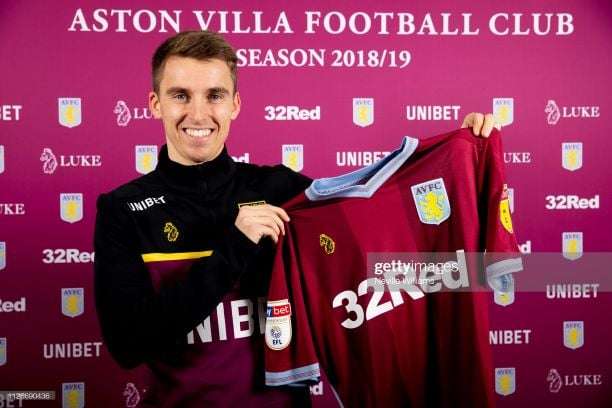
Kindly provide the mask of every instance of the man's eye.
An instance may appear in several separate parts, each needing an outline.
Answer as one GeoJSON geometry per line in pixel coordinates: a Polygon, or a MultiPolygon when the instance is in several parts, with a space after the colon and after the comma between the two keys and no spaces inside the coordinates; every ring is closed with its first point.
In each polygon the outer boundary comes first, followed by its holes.
{"type": "Polygon", "coordinates": [[[220,94],[211,94],[209,98],[214,101],[218,101],[223,99],[223,96],[220,94]]]}

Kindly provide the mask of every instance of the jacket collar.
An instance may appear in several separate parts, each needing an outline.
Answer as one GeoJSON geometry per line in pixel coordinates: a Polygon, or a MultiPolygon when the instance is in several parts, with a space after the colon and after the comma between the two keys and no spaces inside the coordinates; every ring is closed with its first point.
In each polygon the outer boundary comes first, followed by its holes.
{"type": "Polygon", "coordinates": [[[234,177],[236,164],[228,153],[225,146],[220,154],[214,160],[201,164],[188,166],[180,164],[171,160],[168,155],[167,145],[163,145],[160,151],[158,163],[156,170],[166,179],[168,183],[177,187],[192,187],[200,189],[204,188],[208,192],[213,192],[225,186],[234,177]]]}

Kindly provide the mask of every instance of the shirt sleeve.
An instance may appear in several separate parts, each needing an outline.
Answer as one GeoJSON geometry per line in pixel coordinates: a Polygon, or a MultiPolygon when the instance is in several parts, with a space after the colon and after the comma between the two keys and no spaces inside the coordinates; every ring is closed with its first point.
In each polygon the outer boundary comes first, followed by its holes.
{"type": "Polygon", "coordinates": [[[259,246],[253,243],[235,227],[229,228],[225,236],[219,237],[219,243],[213,250],[211,255],[196,260],[188,271],[186,279],[156,290],[139,251],[135,246],[132,225],[126,215],[122,212],[111,194],[100,196],[97,203],[98,208],[94,236],[94,288],[96,308],[102,335],[111,355],[123,368],[133,368],[146,361],[162,358],[172,352],[177,344],[184,340],[187,333],[208,316],[239,279],[250,261],[259,250],[259,246]]]}
{"type": "Polygon", "coordinates": [[[318,383],[320,379],[320,369],[307,316],[307,308],[304,301],[296,249],[294,245],[289,224],[286,224],[286,236],[281,236],[278,243],[269,293],[266,313],[265,336],[266,343],[265,350],[265,375],[266,385],[272,386],[289,385],[305,385],[318,383]]]}
{"type": "Polygon", "coordinates": [[[494,290],[505,293],[510,290],[513,282],[512,274],[523,269],[521,257],[513,227],[511,216],[509,190],[505,174],[501,136],[498,131],[494,131],[486,144],[483,155],[479,164],[479,173],[481,181],[481,212],[486,230],[484,234],[485,264],[488,283],[494,290]]]}

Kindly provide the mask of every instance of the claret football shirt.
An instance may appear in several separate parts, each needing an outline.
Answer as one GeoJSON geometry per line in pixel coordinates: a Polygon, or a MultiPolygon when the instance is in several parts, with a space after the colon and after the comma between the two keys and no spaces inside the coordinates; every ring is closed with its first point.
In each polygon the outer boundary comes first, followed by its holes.
{"type": "Polygon", "coordinates": [[[496,131],[488,138],[475,138],[467,128],[422,140],[405,137],[400,148],[373,165],[339,177],[315,180],[308,189],[284,206],[291,218],[284,237],[279,241],[268,299],[266,323],[266,383],[270,385],[305,384],[318,380],[323,369],[340,402],[347,406],[489,406],[493,404],[494,375],[488,337],[487,286],[503,291],[522,265],[510,217],[500,134],[496,131]]]}

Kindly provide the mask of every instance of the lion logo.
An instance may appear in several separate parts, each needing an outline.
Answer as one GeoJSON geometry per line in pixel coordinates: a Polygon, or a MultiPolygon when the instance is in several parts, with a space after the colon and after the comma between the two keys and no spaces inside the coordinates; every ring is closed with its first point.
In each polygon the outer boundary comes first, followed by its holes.
{"type": "Polygon", "coordinates": [[[548,115],[547,116],[547,123],[551,125],[556,125],[559,120],[561,116],[559,108],[554,100],[549,100],[546,106],[545,111],[548,115]]]}
{"type": "Polygon", "coordinates": [[[46,174],[53,174],[58,166],[58,163],[56,157],[50,148],[44,148],[39,160],[43,162],[43,172],[46,174]]]}
{"type": "Polygon", "coordinates": [[[561,377],[557,371],[556,369],[550,369],[550,370],[546,380],[550,382],[549,387],[549,391],[552,393],[558,393],[562,386],[562,381],[561,377]]]}
{"type": "Polygon", "coordinates": [[[140,395],[138,390],[134,384],[130,382],[131,383],[127,383],[123,392],[123,396],[126,397],[126,408],[136,408],[140,400],[140,395]]]}
{"type": "Polygon", "coordinates": [[[118,126],[126,127],[127,126],[132,117],[129,109],[124,101],[118,100],[113,112],[117,115],[116,121],[118,126]]]}
{"type": "Polygon", "coordinates": [[[330,237],[325,234],[320,234],[319,239],[319,243],[320,245],[324,250],[326,254],[330,254],[334,253],[335,249],[335,243],[330,237]]]}
{"type": "Polygon", "coordinates": [[[166,233],[167,240],[170,242],[174,242],[178,240],[179,233],[178,229],[170,222],[166,222],[164,226],[163,232],[166,233]]]}

